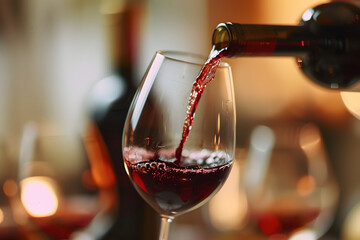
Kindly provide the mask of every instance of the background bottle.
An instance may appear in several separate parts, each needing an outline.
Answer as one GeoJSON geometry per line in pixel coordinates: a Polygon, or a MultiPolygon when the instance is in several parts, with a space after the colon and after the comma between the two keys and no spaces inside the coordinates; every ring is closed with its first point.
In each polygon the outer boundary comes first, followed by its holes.
{"type": "MultiPolygon", "coordinates": [[[[128,110],[137,87],[134,83],[132,68],[134,61],[136,46],[136,27],[139,10],[138,6],[131,6],[130,4],[123,7],[121,11],[104,15],[104,21],[106,26],[112,74],[106,77],[95,84],[90,92],[88,102],[88,113],[90,121],[87,129],[88,143],[89,147],[95,140],[95,144],[101,152],[97,156],[89,157],[93,170],[98,178],[94,180],[104,188],[111,187],[111,174],[114,173],[117,199],[115,205],[110,209],[113,221],[107,232],[103,234],[100,238],[105,240],[120,239],[128,240],[155,239],[157,226],[158,217],[154,210],[152,210],[138,194],[132,185],[125,171],[122,158],[122,135],[124,123],[128,110]]],[[[95,152],[92,148],[87,152],[95,152]]]]}
{"type": "Polygon", "coordinates": [[[360,9],[356,6],[350,3],[342,2],[330,2],[305,11],[299,26],[254,25],[250,25],[231,23],[220,23],[214,31],[212,40],[214,49],[219,50],[223,50],[224,56],[229,57],[264,56],[295,56],[303,72],[313,81],[323,86],[331,88],[340,89],[346,88],[355,91],[360,91],[360,85],[356,84],[360,76],[360,71],[358,60],[360,53],[360,9]]]}

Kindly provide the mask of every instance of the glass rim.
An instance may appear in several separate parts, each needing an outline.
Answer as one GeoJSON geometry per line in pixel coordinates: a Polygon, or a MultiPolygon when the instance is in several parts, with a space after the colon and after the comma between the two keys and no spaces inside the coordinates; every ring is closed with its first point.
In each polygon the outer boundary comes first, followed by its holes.
{"type": "MultiPolygon", "coordinates": [[[[158,50],[160,51],[156,51],[156,55],[160,54],[162,56],[167,59],[170,59],[174,61],[181,62],[193,65],[203,66],[207,58],[207,57],[204,56],[199,54],[191,53],[183,51],[174,51],[162,50],[158,50]],[[198,62],[192,61],[191,62],[188,58],[187,60],[186,57],[199,60],[198,62]],[[181,57],[176,57],[179,56],[183,56],[184,58],[185,59],[181,59],[181,57]]],[[[226,62],[221,61],[219,66],[217,67],[220,68],[230,68],[230,65],[226,62]]]]}

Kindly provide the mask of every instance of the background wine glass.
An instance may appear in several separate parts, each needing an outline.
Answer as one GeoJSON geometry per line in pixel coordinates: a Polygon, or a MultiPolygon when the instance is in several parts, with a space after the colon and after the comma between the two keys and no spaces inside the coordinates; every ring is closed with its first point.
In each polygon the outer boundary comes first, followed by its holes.
{"type": "Polygon", "coordinates": [[[125,165],[130,178],[139,194],[160,214],[162,219],[161,224],[160,239],[166,239],[170,222],[177,216],[196,208],[203,204],[217,192],[224,182],[230,170],[235,148],[235,118],[234,97],[231,72],[230,67],[224,63],[219,66],[213,81],[209,83],[205,90],[197,109],[195,119],[188,139],[185,144],[180,167],[175,164],[175,151],[181,140],[184,121],[186,115],[188,101],[192,86],[205,60],[196,56],[182,53],[168,52],[157,52],[150,66],[147,71],[131,106],[125,125],[124,131],[123,150],[125,165]]]}
{"type": "Polygon", "coordinates": [[[319,129],[313,124],[281,124],[273,127],[259,126],[252,132],[244,179],[244,183],[249,201],[249,209],[251,222],[263,233],[271,238],[275,236],[280,239],[317,239],[327,231],[333,219],[338,199],[338,187],[327,159],[326,151],[324,147],[319,129]]]}
{"type": "Polygon", "coordinates": [[[18,169],[18,181],[19,191],[18,195],[11,198],[14,213],[23,234],[38,239],[76,239],[75,234],[89,225],[92,220],[102,209],[101,203],[98,197],[98,189],[92,177],[80,134],[60,130],[57,125],[52,126],[48,126],[29,121],[24,125],[20,146],[18,169]]]}

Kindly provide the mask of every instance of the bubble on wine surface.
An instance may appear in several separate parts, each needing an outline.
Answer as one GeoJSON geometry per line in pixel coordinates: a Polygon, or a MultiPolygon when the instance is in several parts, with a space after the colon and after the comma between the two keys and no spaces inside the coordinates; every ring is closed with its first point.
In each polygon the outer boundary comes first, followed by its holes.
{"type": "Polygon", "coordinates": [[[154,162],[152,162],[150,163],[150,167],[152,170],[156,170],[157,168],[157,164],[154,162]]]}
{"type": "Polygon", "coordinates": [[[210,164],[214,163],[215,159],[214,161],[214,158],[210,157],[206,159],[206,164],[210,164]]]}

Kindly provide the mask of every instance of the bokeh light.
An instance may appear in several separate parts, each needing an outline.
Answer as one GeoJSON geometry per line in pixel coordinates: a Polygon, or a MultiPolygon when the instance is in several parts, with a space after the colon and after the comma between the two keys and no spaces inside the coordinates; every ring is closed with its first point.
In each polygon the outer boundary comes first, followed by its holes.
{"type": "Polygon", "coordinates": [[[44,217],[53,215],[57,211],[58,205],[58,199],[57,195],[55,191],[54,184],[53,180],[47,177],[40,177],[30,177],[22,180],[21,185],[21,200],[28,214],[34,217],[44,217]]]}

